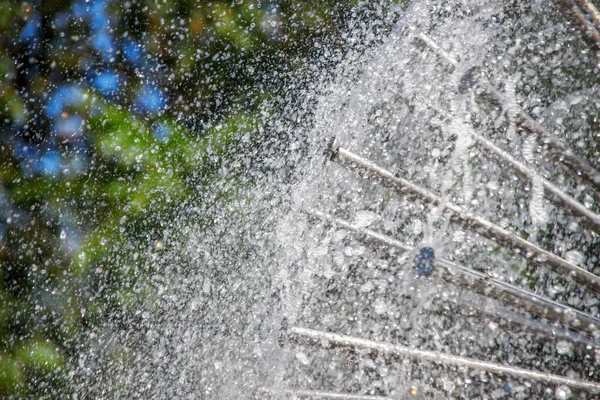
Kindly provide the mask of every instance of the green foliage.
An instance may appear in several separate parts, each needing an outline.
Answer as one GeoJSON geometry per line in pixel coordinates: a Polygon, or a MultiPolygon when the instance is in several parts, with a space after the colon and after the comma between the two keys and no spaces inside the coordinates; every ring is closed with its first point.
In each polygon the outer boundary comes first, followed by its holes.
{"type": "MultiPolygon", "coordinates": [[[[170,245],[163,235],[182,205],[202,201],[199,193],[211,192],[212,200],[232,197],[241,184],[242,171],[229,168],[223,177],[222,165],[245,149],[258,147],[265,134],[255,135],[264,116],[258,109],[263,101],[277,97],[280,86],[293,76],[310,76],[310,65],[329,48],[337,50],[328,62],[334,64],[350,45],[342,35],[358,2],[284,0],[277,2],[241,1],[198,2],[181,0],[124,2],[65,0],[44,3],[7,1],[0,8],[0,30],[12,33],[0,36],[0,310],[0,398],[65,398],[73,393],[67,382],[76,374],[81,350],[109,324],[130,322],[142,302],[153,302],[152,286],[143,284],[155,273],[150,257],[170,245]],[[223,180],[234,182],[227,185],[214,185],[223,180]]],[[[381,6],[362,5],[362,13],[381,6]]],[[[121,355],[107,354],[117,360],[121,355]]]]}

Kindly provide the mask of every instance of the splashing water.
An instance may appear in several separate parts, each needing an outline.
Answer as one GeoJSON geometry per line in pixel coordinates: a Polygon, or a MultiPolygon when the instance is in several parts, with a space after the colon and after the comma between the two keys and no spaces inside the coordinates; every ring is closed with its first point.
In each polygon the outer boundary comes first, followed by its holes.
{"type": "MultiPolygon", "coordinates": [[[[446,2],[418,1],[410,5],[383,43],[360,54],[349,54],[336,73],[337,78],[316,91],[305,93],[306,109],[283,111],[277,128],[284,131],[293,124],[282,117],[288,112],[312,114],[311,123],[289,135],[289,150],[270,152],[254,174],[255,187],[211,209],[209,220],[198,220],[186,209],[171,240],[180,245],[156,257],[155,298],[151,313],[139,312],[139,329],[106,338],[106,346],[122,346],[124,352],[139,352],[120,367],[106,372],[115,391],[125,398],[289,398],[304,393],[307,398],[319,393],[360,394],[367,398],[569,398],[580,393],[568,387],[456,364],[441,366],[433,359],[400,356],[416,350],[436,354],[450,354],[597,383],[597,336],[591,346],[577,347],[567,331],[549,338],[535,331],[540,319],[502,306],[498,301],[440,279],[415,276],[413,260],[420,248],[435,248],[435,258],[461,265],[482,275],[554,299],[598,318],[598,296],[565,278],[522,258],[522,252],[466,227],[447,210],[472,213],[563,257],[567,250],[578,251],[580,266],[598,274],[598,234],[582,228],[562,207],[545,205],[543,180],[548,178],[577,200],[596,195],[548,159],[529,152],[513,124],[495,110],[480,112],[481,102],[457,90],[460,78],[471,66],[482,65],[491,84],[500,90],[510,78],[511,109],[507,118],[515,118],[517,105],[536,117],[538,122],[552,124],[551,104],[559,102],[570,82],[562,73],[576,63],[585,78],[597,71],[589,57],[575,57],[577,44],[559,12],[539,1],[527,6],[475,1],[446,2]],[[327,160],[323,153],[334,136],[336,145],[353,151],[442,199],[438,203],[400,194],[372,179],[327,160]],[[382,346],[377,352],[358,347],[348,351],[337,336],[326,340],[339,346],[325,346],[287,338],[287,333],[310,334],[299,327],[400,346],[391,357],[382,346]],[[537,178],[521,182],[509,171],[506,160],[485,156],[473,134],[485,136],[517,160],[539,170],[537,178]],[[417,46],[414,38],[425,32],[454,63],[450,69],[433,53],[417,46]],[[396,246],[369,245],[366,230],[380,232],[402,243],[396,246]],[[346,226],[316,219],[308,210],[318,210],[354,224],[346,226]],[[541,83],[549,76],[558,81],[552,90],[541,83]]],[[[587,113],[597,112],[600,104],[588,105],[587,113]]],[[[571,100],[572,107],[582,107],[584,102],[571,100]]]]}
{"type": "Polygon", "coordinates": [[[544,204],[544,189],[542,180],[538,176],[533,178],[531,184],[531,189],[530,212],[531,218],[534,224],[541,227],[547,223],[548,219],[548,215],[545,209],[544,204]]]}

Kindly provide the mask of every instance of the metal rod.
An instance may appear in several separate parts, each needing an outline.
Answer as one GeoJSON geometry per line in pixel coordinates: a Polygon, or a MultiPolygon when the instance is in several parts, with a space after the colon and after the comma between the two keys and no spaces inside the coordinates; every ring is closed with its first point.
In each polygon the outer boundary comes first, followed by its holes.
{"type": "Polygon", "coordinates": [[[583,224],[600,234],[600,216],[586,208],[585,206],[568,195],[531,169],[519,162],[506,152],[493,144],[492,142],[477,134],[470,133],[475,142],[477,147],[483,152],[487,154],[498,163],[512,172],[521,179],[526,180],[530,182],[537,178],[543,186],[546,197],[556,205],[567,209],[573,214],[582,218],[583,224]]]}
{"type": "Polygon", "coordinates": [[[590,21],[598,29],[600,29],[600,13],[597,9],[592,3],[591,1],[587,0],[574,0],[579,7],[586,15],[590,21]]]}
{"type": "Polygon", "coordinates": [[[390,397],[383,396],[365,395],[361,395],[346,393],[340,393],[321,391],[290,389],[262,388],[259,388],[259,391],[274,394],[279,394],[289,396],[301,397],[316,398],[331,399],[354,400],[386,400],[390,397]]]}
{"type": "Polygon", "coordinates": [[[442,49],[430,38],[424,34],[419,34],[414,37],[414,41],[417,46],[422,48],[426,48],[434,52],[438,57],[447,71],[451,74],[455,71],[458,66],[458,62],[451,57],[442,49]]]}
{"type": "Polygon", "coordinates": [[[396,248],[406,252],[414,251],[414,248],[388,236],[365,228],[360,228],[355,226],[349,222],[338,218],[323,212],[311,209],[306,209],[305,212],[309,215],[316,217],[322,220],[348,229],[361,236],[366,240],[372,240],[381,243],[390,247],[396,248]]]}
{"type": "Polygon", "coordinates": [[[467,317],[476,317],[481,321],[494,320],[500,325],[505,326],[509,331],[516,332],[521,332],[524,330],[537,335],[536,339],[545,340],[545,341],[555,343],[562,340],[567,341],[585,354],[595,357],[600,353],[600,342],[596,342],[581,334],[572,330],[542,321],[501,306],[482,307],[480,303],[460,299],[460,302],[455,299],[445,297],[433,299],[432,304],[441,309],[447,309],[452,313],[462,314],[467,317]]]}
{"type": "Polygon", "coordinates": [[[596,30],[600,30],[600,13],[594,5],[588,0],[574,0],[578,6],[586,15],[587,19],[592,23],[596,30]]]}
{"type": "Polygon", "coordinates": [[[569,16],[581,33],[584,39],[596,52],[600,51],[600,35],[599,31],[600,27],[600,17],[596,8],[587,0],[553,0],[553,1],[560,11],[569,16]]]}
{"type": "Polygon", "coordinates": [[[441,198],[414,184],[402,178],[396,177],[390,172],[368,160],[357,155],[343,148],[339,147],[333,150],[333,159],[342,165],[359,171],[382,182],[386,186],[395,190],[402,195],[417,197],[425,201],[444,208],[452,214],[452,219],[460,223],[464,228],[472,231],[520,254],[535,265],[548,268],[588,288],[596,294],[600,294],[600,277],[591,273],[540,247],[478,216],[461,211],[460,207],[451,203],[443,203],[441,198]]]}
{"type": "Polygon", "coordinates": [[[541,382],[559,385],[564,385],[594,393],[600,392],[600,383],[591,382],[568,378],[563,376],[540,372],[462,357],[435,351],[420,350],[407,347],[379,342],[343,335],[298,327],[291,327],[289,331],[291,336],[302,337],[309,339],[322,346],[337,346],[355,348],[362,348],[398,356],[405,356],[415,359],[427,361],[441,365],[451,365],[494,373],[541,382]]]}
{"type": "MultiPolygon", "coordinates": [[[[567,208],[573,214],[584,218],[584,224],[600,234],[600,216],[587,209],[586,207],[562,191],[530,168],[522,164],[506,152],[482,136],[471,131],[470,134],[476,143],[477,147],[495,161],[511,171],[520,178],[531,182],[534,178],[538,178],[544,187],[547,198],[558,206],[567,208]]],[[[420,46],[428,49],[436,54],[439,60],[445,64],[445,67],[454,71],[458,63],[446,53],[430,38],[424,34],[420,34],[415,37],[415,43],[420,46]]]]}
{"type": "MultiPolygon", "coordinates": [[[[577,155],[566,144],[547,131],[538,123],[519,109],[514,116],[506,115],[510,118],[514,118],[516,123],[521,129],[537,136],[553,155],[557,156],[562,165],[567,169],[574,172],[576,177],[588,183],[594,189],[600,192],[600,173],[593,168],[587,161],[577,155]]],[[[476,96],[490,108],[504,111],[508,109],[507,102],[501,94],[493,88],[489,82],[484,79],[480,67],[473,67],[462,78],[459,87],[459,91],[464,92],[468,90],[474,90],[476,96]]],[[[420,48],[426,48],[435,53],[449,71],[453,72],[459,64],[446,53],[430,38],[422,33],[415,37],[414,41],[420,48]]],[[[570,0],[555,0],[561,3],[566,2],[570,4],[570,0]]]]}
{"type": "Polygon", "coordinates": [[[484,296],[500,300],[506,305],[523,309],[532,314],[586,334],[595,339],[600,337],[600,320],[588,314],[503,282],[489,277],[476,271],[457,265],[441,258],[436,264],[437,267],[442,266],[447,267],[439,270],[442,279],[468,288],[484,296]]]}
{"type": "MultiPolygon", "coordinates": [[[[444,259],[438,258],[435,263],[434,275],[439,277],[448,282],[466,288],[486,297],[492,298],[500,301],[506,305],[522,309],[536,316],[586,334],[595,339],[600,338],[600,320],[588,314],[545,298],[452,262],[444,259]]],[[[385,235],[366,229],[358,228],[347,222],[325,213],[308,209],[307,213],[320,219],[336,225],[344,227],[360,235],[365,239],[371,240],[409,252],[415,249],[385,235]]]]}
{"type": "MultiPolygon", "coordinates": [[[[575,177],[583,181],[596,191],[600,192],[600,173],[585,160],[579,156],[563,141],[543,128],[540,124],[521,110],[516,110],[512,116],[510,113],[505,113],[507,118],[513,118],[517,126],[521,128],[518,132],[524,131],[534,135],[539,139],[552,155],[556,157],[562,166],[573,173],[575,177]]],[[[469,90],[473,90],[477,98],[491,108],[503,113],[508,109],[507,101],[488,81],[483,78],[480,67],[473,67],[464,74],[459,85],[459,91],[464,93],[469,90]]]]}

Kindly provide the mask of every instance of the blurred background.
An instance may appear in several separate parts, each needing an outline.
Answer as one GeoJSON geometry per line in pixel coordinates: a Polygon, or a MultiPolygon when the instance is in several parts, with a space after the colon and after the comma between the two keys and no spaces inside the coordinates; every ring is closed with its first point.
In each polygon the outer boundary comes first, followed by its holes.
{"type": "Polygon", "coordinates": [[[260,164],[262,147],[284,141],[268,117],[282,102],[306,102],[302,89],[331,78],[332,68],[350,51],[360,51],[379,39],[397,18],[397,7],[386,2],[270,0],[208,1],[170,0],[153,1],[59,0],[53,2],[1,1],[0,6],[0,290],[0,398],[75,398],[74,384],[88,366],[77,365],[82,352],[91,352],[89,343],[101,343],[102,327],[134,324],[141,303],[152,301],[152,295],[138,283],[155,275],[149,259],[172,245],[166,232],[181,208],[200,207],[200,219],[213,203],[232,194],[241,185],[252,185],[252,177],[244,174],[248,166],[224,169],[225,161],[235,152],[248,152],[260,164]]]}

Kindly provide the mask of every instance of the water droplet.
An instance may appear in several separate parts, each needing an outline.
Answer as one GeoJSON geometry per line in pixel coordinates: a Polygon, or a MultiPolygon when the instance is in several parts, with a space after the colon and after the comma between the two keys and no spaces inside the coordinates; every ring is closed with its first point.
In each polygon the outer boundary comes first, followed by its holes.
{"type": "Polygon", "coordinates": [[[575,265],[580,266],[582,265],[585,258],[585,256],[582,252],[575,250],[571,250],[566,252],[564,258],[569,262],[575,265]]]}
{"type": "Polygon", "coordinates": [[[572,95],[568,100],[569,105],[574,105],[578,104],[583,100],[583,96],[579,95],[572,95]]]}
{"type": "Polygon", "coordinates": [[[308,365],[310,363],[309,359],[305,353],[301,352],[297,352],[296,354],[296,358],[300,363],[304,365],[308,365]]]}
{"type": "Polygon", "coordinates": [[[378,298],[374,303],[373,305],[375,313],[379,315],[385,314],[388,310],[388,306],[387,305],[384,301],[383,299],[378,298]]]}
{"type": "Polygon", "coordinates": [[[542,179],[536,176],[532,179],[531,183],[530,204],[529,206],[530,210],[530,215],[533,223],[538,226],[544,226],[548,221],[548,214],[545,208],[544,201],[544,185],[542,179]]]}
{"type": "Polygon", "coordinates": [[[555,395],[557,399],[567,399],[571,398],[572,394],[570,389],[568,387],[564,386],[560,386],[556,388],[555,395]]]}
{"type": "Polygon", "coordinates": [[[566,341],[558,341],[556,344],[556,349],[559,354],[564,355],[570,354],[572,350],[572,344],[566,341]]]}
{"type": "Polygon", "coordinates": [[[370,225],[376,221],[381,218],[375,213],[370,211],[364,210],[360,211],[358,211],[355,216],[355,220],[354,225],[358,227],[366,227],[370,225]]]}

